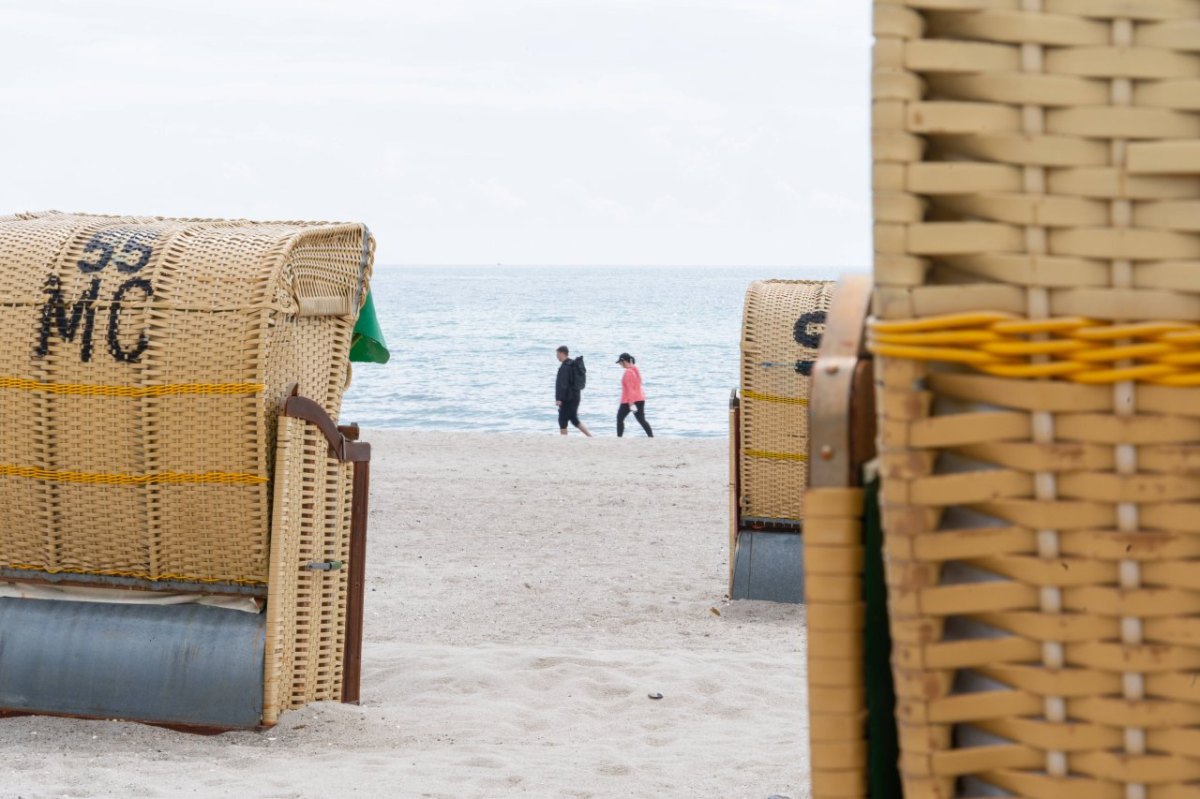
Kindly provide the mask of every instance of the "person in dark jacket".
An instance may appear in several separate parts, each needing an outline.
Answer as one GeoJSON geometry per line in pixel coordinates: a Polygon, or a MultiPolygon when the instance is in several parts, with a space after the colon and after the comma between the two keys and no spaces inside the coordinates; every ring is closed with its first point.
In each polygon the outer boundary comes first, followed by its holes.
{"type": "Polygon", "coordinates": [[[555,394],[558,411],[560,434],[564,436],[568,434],[568,423],[572,424],[586,436],[591,437],[591,433],[578,417],[578,410],[581,398],[581,391],[575,385],[573,361],[569,356],[569,349],[565,345],[557,348],[557,357],[560,363],[556,378],[555,394]]]}

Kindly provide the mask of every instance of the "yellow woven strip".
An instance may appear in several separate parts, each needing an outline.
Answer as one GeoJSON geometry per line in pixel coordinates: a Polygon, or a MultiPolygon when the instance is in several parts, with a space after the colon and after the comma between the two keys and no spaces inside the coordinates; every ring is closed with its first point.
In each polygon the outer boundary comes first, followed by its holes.
{"type": "Polygon", "coordinates": [[[1031,378],[1053,377],[1067,375],[1090,369],[1087,365],[1075,362],[1061,361],[1041,364],[983,364],[978,367],[981,371],[998,377],[1031,378]]]}
{"type": "Polygon", "coordinates": [[[901,320],[875,321],[872,329],[879,334],[892,334],[911,333],[958,328],[974,328],[985,327],[994,323],[1015,319],[1014,315],[1001,312],[969,312],[914,319],[901,320]]]}
{"type": "Polygon", "coordinates": [[[1189,345],[1200,344],[1200,329],[1194,329],[1192,330],[1173,332],[1163,334],[1160,339],[1165,342],[1177,345],[1189,345]]]}
{"type": "Polygon", "coordinates": [[[67,568],[49,568],[28,564],[13,563],[9,568],[16,570],[29,571],[45,574],[70,574],[124,577],[144,580],[153,582],[162,581],[173,581],[212,584],[223,583],[243,585],[266,585],[267,581],[242,578],[229,578],[199,577],[191,575],[173,574],[151,575],[147,573],[129,571],[97,569],[91,570],[67,568]]]}
{"type": "Polygon", "coordinates": [[[92,384],[57,384],[16,377],[0,377],[0,389],[35,391],[44,393],[77,396],[126,397],[132,398],[189,395],[254,395],[264,390],[265,385],[258,383],[187,383],[141,386],[123,386],[92,384]]]}
{"type": "Polygon", "coordinates": [[[1200,386],[1200,372],[1183,372],[1159,378],[1150,380],[1148,382],[1158,385],[1181,387],[1189,387],[1200,386]]]}
{"type": "Polygon", "coordinates": [[[998,322],[991,326],[991,330],[1004,335],[1010,335],[1063,332],[1097,325],[1096,321],[1082,317],[1058,317],[1043,319],[1016,319],[998,322]]]}
{"type": "Polygon", "coordinates": [[[982,351],[945,347],[923,347],[904,345],[893,345],[873,342],[870,348],[873,353],[890,357],[909,359],[964,363],[972,364],[1004,363],[1003,359],[982,351]]]}
{"type": "Polygon", "coordinates": [[[915,333],[876,333],[875,340],[881,344],[927,346],[977,344],[1004,341],[1003,337],[995,333],[983,330],[956,329],[954,330],[925,332],[915,333]]]}
{"type": "Polygon", "coordinates": [[[1156,338],[1167,333],[1192,331],[1196,329],[1195,325],[1176,322],[1143,322],[1145,323],[1113,324],[1077,329],[1070,334],[1074,337],[1089,340],[1114,340],[1126,338],[1156,338]]]}
{"type": "Polygon", "coordinates": [[[1072,360],[1092,364],[1096,364],[1137,359],[1152,359],[1178,351],[1171,345],[1153,342],[1144,343],[1120,345],[1078,352],[1071,355],[1072,360]]]}
{"type": "Polygon", "coordinates": [[[743,450],[744,455],[751,457],[777,460],[800,461],[808,461],[808,455],[804,453],[787,453],[773,452],[758,450],[748,450],[743,450]]]}
{"type": "Polygon", "coordinates": [[[807,398],[787,397],[775,395],[769,395],[747,390],[741,392],[742,397],[746,399],[776,403],[801,405],[805,406],[809,404],[807,398]]]}
{"type": "Polygon", "coordinates": [[[1183,352],[1178,352],[1158,357],[1155,360],[1159,363],[1180,366],[1189,366],[1200,365],[1200,349],[1192,349],[1194,350],[1183,352]]]}
{"type": "Polygon", "coordinates": [[[1076,352],[1095,346],[1081,341],[1057,339],[1059,340],[1033,341],[1012,340],[981,344],[979,348],[986,352],[1005,357],[1062,354],[1076,352]]]}
{"type": "Polygon", "coordinates": [[[41,468],[0,464],[0,475],[61,482],[103,485],[197,484],[257,485],[269,482],[267,478],[252,474],[214,471],[197,473],[162,472],[139,475],[87,472],[67,470],[50,470],[41,468]]]}

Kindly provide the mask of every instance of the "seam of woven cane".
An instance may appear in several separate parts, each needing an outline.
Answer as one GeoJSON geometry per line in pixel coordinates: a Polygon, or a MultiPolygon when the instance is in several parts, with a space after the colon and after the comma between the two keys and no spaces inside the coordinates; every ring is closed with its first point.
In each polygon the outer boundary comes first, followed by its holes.
{"type": "MultiPolygon", "coordinates": [[[[197,241],[206,225],[195,222],[181,222],[171,226],[165,233],[163,245],[155,252],[152,266],[155,270],[160,297],[187,296],[191,293],[179,284],[180,273],[185,272],[186,250],[190,243],[197,241]]],[[[163,417],[168,412],[158,395],[145,397],[137,409],[140,425],[144,432],[142,450],[142,468],[151,472],[161,470],[165,455],[161,448],[163,417]]],[[[154,530],[154,520],[165,516],[163,489],[159,484],[148,484],[143,492],[143,513],[147,530],[154,530]]],[[[154,573],[178,568],[179,564],[169,556],[165,556],[164,536],[151,533],[147,556],[149,570],[154,573]]],[[[155,373],[162,358],[158,335],[152,338],[145,354],[147,372],[155,373]]],[[[259,473],[266,473],[265,468],[258,464],[259,473]]],[[[159,310],[159,315],[173,312],[159,310]]],[[[209,293],[210,301],[215,298],[209,293]]]]}
{"type": "MultiPolygon", "coordinates": [[[[1026,310],[1029,320],[1041,320],[1049,317],[1049,297],[1046,288],[1033,286],[1026,290],[1026,310]]],[[[1049,445],[1054,441],[1055,426],[1053,412],[1035,411],[1031,416],[1034,443],[1049,445]]],[[[1038,43],[1023,43],[1021,47],[1021,74],[1042,74],[1044,65],[1044,50],[1038,43]]],[[[1060,558],[1061,542],[1058,529],[1039,529],[1037,533],[1038,554],[1042,559],[1051,560],[1060,558]]],[[[1044,133],[1045,110],[1042,106],[1026,104],[1021,107],[1022,130],[1027,134],[1039,135],[1044,133]]],[[[1040,166],[1026,166],[1022,171],[1022,189],[1028,195],[1044,195],[1046,186],[1045,168],[1040,166]]],[[[1057,499],[1057,481],[1054,472],[1039,471],[1034,473],[1035,497],[1038,501],[1053,501],[1057,499]]],[[[1035,257],[1046,254],[1048,240],[1046,227],[1037,225],[1025,226],[1025,249],[1035,257]]],[[[1064,777],[1070,772],[1067,752],[1051,747],[1044,750],[1044,762],[1047,773],[1056,777],[1064,777]]],[[[1051,694],[1043,698],[1042,711],[1047,721],[1054,725],[1066,722],[1066,705],[1064,697],[1051,694]]],[[[1062,592],[1058,586],[1042,586],[1039,591],[1039,606],[1042,613],[1059,614],[1062,610],[1062,592]]],[[[1062,641],[1043,641],[1041,647],[1042,664],[1049,669],[1061,669],[1064,664],[1064,647],[1062,641]]],[[[1042,0],[1024,0],[1022,6],[1025,11],[1042,12],[1042,0]]],[[[1050,358],[1045,354],[1033,354],[1032,364],[1045,364],[1050,358]]],[[[1034,333],[1033,341],[1045,341],[1047,333],[1034,333]]]]}
{"type": "Polygon", "coordinates": [[[362,245],[362,249],[358,285],[356,289],[353,306],[356,311],[361,308],[365,300],[363,289],[367,278],[367,271],[370,261],[371,251],[370,253],[371,237],[367,225],[361,225],[362,245]]]}
{"type": "MultiPolygon", "coordinates": [[[[937,757],[949,748],[950,725],[931,719],[928,708],[945,697],[948,687],[945,674],[923,660],[923,645],[898,637],[898,630],[912,631],[923,623],[919,594],[937,579],[919,555],[912,554],[913,533],[932,532],[924,510],[906,496],[911,481],[932,471],[922,459],[910,458],[906,440],[913,421],[928,415],[924,408],[902,402],[895,409],[881,401],[877,407],[880,435],[879,452],[884,472],[892,470],[896,458],[912,470],[885,477],[880,503],[885,515],[889,609],[894,642],[893,663],[897,693],[897,722],[902,751],[900,763],[905,793],[916,797],[949,796],[954,782],[940,773],[937,757]],[[906,430],[896,441],[885,433],[897,424],[906,430]],[[902,516],[911,523],[900,526],[886,516],[902,516]],[[909,740],[919,743],[916,747],[904,745],[909,740]]],[[[926,143],[906,127],[910,106],[922,99],[923,82],[909,64],[919,55],[913,44],[924,36],[925,18],[918,10],[887,2],[875,2],[872,96],[872,129],[875,274],[877,283],[900,284],[894,292],[878,287],[873,304],[876,313],[888,319],[914,316],[904,287],[922,283],[931,262],[908,247],[909,229],[923,220],[926,202],[912,192],[913,165],[922,161],[926,143]]],[[[876,372],[880,396],[909,394],[925,370],[923,364],[881,361],[876,372]]],[[[818,782],[814,759],[813,798],[868,796],[864,764],[854,785],[818,782]]],[[[936,636],[941,626],[934,620],[925,634],[936,636]]]]}
{"type": "MultiPolygon", "coordinates": [[[[1121,381],[1113,386],[1113,412],[1115,416],[1130,419],[1136,416],[1136,392],[1132,381],[1121,381]]],[[[1116,48],[1128,48],[1134,44],[1134,25],[1133,20],[1118,18],[1111,21],[1111,44],[1116,48]]],[[[1123,533],[1136,533],[1140,527],[1137,503],[1117,503],[1117,528],[1123,533]]],[[[1111,262],[1110,284],[1115,288],[1129,288],[1133,282],[1133,265],[1130,259],[1115,258],[1111,262]]],[[[1137,473],[1137,455],[1135,447],[1118,444],[1113,452],[1117,474],[1130,475],[1137,473]]],[[[1139,561],[1129,559],[1119,562],[1119,583],[1123,589],[1133,591],[1142,587],[1139,561]]],[[[1144,674],[1130,670],[1122,675],[1122,694],[1127,701],[1136,702],[1144,699],[1144,674]]],[[[1134,757],[1146,754],[1146,733],[1144,728],[1127,725],[1124,729],[1124,749],[1127,754],[1134,757]]],[[[1136,646],[1143,642],[1141,617],[1132,615],[1121,618],[1121,640],[1123,645],[1136,646]]],[[[1118,198],[1111,201],[1111,225],[1117,229],[1129,228],[1132,220],[1132,204],[1128,199],[1118,198]]],[[[1111,82],[1111,104],[1115,107],[1128,107],[1132,99],[1132,81],[1128,78],[1114,78],[1111,82]]],[[[1120,169],[1126,165],[1127,141],[1115,138],[1111,143],[1110,159],[1112,167],[1120,169]]],[[[1140,783],[1126,783],[1125,788],[1126,799],[1145,799],[1147,787],[1140,783]]],[[[1117,361],[1117,369],[1128,368],[1132,365],[1127,361],[1117,361]]],[[[1126,344],[1128,340],[1121,340],[1117,345],[1126,344]]]]}
{"type": "MultiPolygon", "coordinates": [[[[38,499],[38,512],[42,519],[42,526],[49,534],[43,549],[42,559],[47,568],[59,568],[64,562],[87,561],[88,557],[76,558],[76,553],[67,551],[69,545],[58,531],[65,530],[62,481],[43,477],[33,481],[35,495],[38,499]]],[[[93,217],[63,218],[68,226],[53,259],[54,269],[53,275],[60,278],[69,273],[68,265],[75,266],[83,259],[86,243],[112,225],[112,221],[93,217]]],[[[47,465],[55,462],[55,454],[59,448],[60,431],[54,423],[37,424],[34,433],[33,460],[40,465],[36,471],[50,472],[55,471],[47,465]]],[[[34,392],[38,419],[51,420],[59,417],[52,393],[34,392]]],[[[53,379],[58,368],[58,362],[49,357],[36,359],[34,370],[41,383],[61,382],[53,379]]],[[[111,568],[113,563],[125,563],[123,559],[113,558],[104,562],[89,564],[99,568],[111,568]]],[[[103,551],[108,543],[103,536],[96,536],[101,542],[97,548],[103,551]]],[[[33,553],[31,548],[22,548],[23,560],[33,553]]],[[[112,557],[111,546],[110,551],[103,554],[112,557]]],[[[32,476],[18,473],[12,476],[32,476]]],[[[152,571],[156,568],[151,564],[147,563],[152,571]]],[[[93,546],[90,542],[85,547],[93,546]]]]}
{"type": "Polygon", "coordinates": [[[260,579],[235,577],[231,578],[221,577],[200,576],[185,574],[152,574],[144,572],[107,569],[77,569],[65,567],[49,567],[33,564],[14,563],[8,567],[12,569],[52,575],[63,574],[96,575],[133,578],[150,582],[166,581],[211,584],[232,584],[252,586],[266,585],[267,581],[260,579]]]}

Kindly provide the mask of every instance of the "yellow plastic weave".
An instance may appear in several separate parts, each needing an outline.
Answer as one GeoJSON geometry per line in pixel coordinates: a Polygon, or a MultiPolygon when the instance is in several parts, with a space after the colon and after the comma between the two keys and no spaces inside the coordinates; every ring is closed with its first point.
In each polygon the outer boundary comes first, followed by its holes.
{"type": "Polygon", "coordinates": [[[1134,381],[1173,386],[1200,386],[1200,325],[1181,322],[1162,321],[1124,324],[1108,324],[1080,317],[1029,320],[1002,313],[945,314],[916,320],[874,321],[871,326],[869,349],[875,354],[893,358],[966,364],[990,375],[1018,378],[1063,378],[1084,384],[1107,384],[1134,381]]]}

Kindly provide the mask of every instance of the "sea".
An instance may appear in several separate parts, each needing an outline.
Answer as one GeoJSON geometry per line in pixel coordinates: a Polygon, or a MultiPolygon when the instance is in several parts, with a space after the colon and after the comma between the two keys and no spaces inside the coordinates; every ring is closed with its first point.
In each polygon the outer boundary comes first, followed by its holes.
{"type": "MultiPolygon", "coordinates": [[[[647,396],[646,414],[657,436],[698,438],[727,436],[730,391],[737,387],[743,302],[747,286],[755,279],[836,279],[838,270],[767,267],[681,267],[383,266],[376,267],[370,287],[391,355],[388,364],[355,363],[341,418],[368,427],[407,430],[548,433],[558,430],[553,386],[557,370],[556,347],[567,344],[572,355],[583,355],[588,375],[579,416],[596,436],[614,436],[622,370],[615,362],[622,351],[635,355],[647,396]]],[[[632,416],[627,419],[626,436],[644,435],[632,416]]]]}

